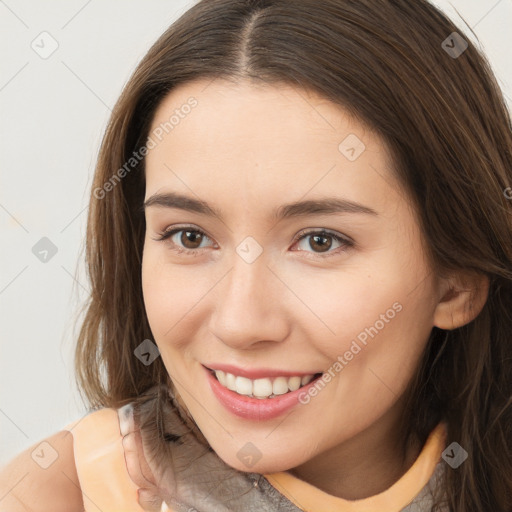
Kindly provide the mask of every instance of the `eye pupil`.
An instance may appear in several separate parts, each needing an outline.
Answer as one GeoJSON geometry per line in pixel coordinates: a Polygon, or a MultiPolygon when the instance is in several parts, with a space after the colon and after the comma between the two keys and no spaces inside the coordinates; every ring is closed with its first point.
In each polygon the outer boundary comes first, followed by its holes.
{"type": "Polygon", "coordinates": [[[181,241],[186,248],[190,249],[194,249],[199,247],[201,242],[202,235],[198,232],[192,231],[183,230],[181,238],[181,241]],[[199,240],[199,244],[195,245],[194,244],[199,240]],[[192,246],[189,246],[190,243],[192,243],[192,246]]]}
{"type": "Polygon", "coordinates": [[[332,239],[330,236],[320,235],[313,235],[311,238],[310,244],[310,248],[315,249],[314,243],[316,246],[319,242],[319,240],[328,240],[328,241],[327,245],[323,244],[324,245],[320,244],[319,245],[320,252],[324,252],[329,250],[332,244],[332,239]]]}

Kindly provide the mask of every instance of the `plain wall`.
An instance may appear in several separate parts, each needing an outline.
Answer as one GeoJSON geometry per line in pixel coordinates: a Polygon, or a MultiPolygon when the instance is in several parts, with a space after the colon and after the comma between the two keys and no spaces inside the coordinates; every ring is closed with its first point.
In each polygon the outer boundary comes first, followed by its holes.
{"type": "MultiPolygon", "coordinates": [[[[1,331],[0,352],[0,466],[22,450],[88,412],[80,399],[74,382],[73,350],[77,332],[72,326],[89,288],[82,259],[88,196],[99,145],[112,107],[136,65],[159,35],[195,1],[187,0],[151,0],[146,2],[130,0],[85,0],[40,2],[35,0],[9,0],[0,3],[0,42],[1,46],[0,95],[1,158],[0,169],[0,226],[1,231],[0,290],[1,331]],[[49,56],[45,55],[57,44],[58,48],[49,56]]],[[[511,104],[512,95],[512,68],[510,64],[512,0],[452,0],[435,0],[435,4],[444,9],[470,39],[475,40],[457,15],[457,9],[475,31],[511,104]]]]}

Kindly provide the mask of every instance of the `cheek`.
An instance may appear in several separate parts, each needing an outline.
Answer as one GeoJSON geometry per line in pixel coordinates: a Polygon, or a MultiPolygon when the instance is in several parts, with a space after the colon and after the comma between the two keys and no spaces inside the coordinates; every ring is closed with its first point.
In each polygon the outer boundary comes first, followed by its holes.
{"type": "Polygon", "coordinates": [[[162,343],[166,340],[176,339],[179,329],[184,327],[188,320],[193,318],[196,325],[200,320],[197,315],[200,310],[198,306],[219,279],[215,277],[216,273],[211,270],[199,272],[195,265],[178,265],[170,263],[165,251],[158,247],[148,247],[144,252],[142,264],[142,288],[145,307],[149,323],[157,344],[162,343]]]}
{"type": "Polygon", "coordinates": [[[324,347],[327,351],[348,349],[349,342],[361,333],[360,339],[364,339],[365,328],[372,326],[377,322],[377,327],[382,330],[382,321],[387,325],[397,317],[397,309],[401,309],[400,302],[404,296],[407,285],[394,276],[379,269],[373,269],[367,264],[350,268],[342,264],[339,269],[310,273],[281,273],[282,279],[293,291],[297,298],[295,318],[304,325],[309,324],[309,336],[324,347]]]}
{"type": "Polygon", "coordinates": [[[142,265],[142,286],[145,308],[151,329],[157,343],[171,330],[180,317],[185,314],[185,306],[188,302],[187,294],[191,293],[191,286],[183,287],[179,272],[171,278],[170,267],[166,266],[158,251],[152,248],[145,248],[142,265]]]}
{"type": "Polygon", "coordinates": [[[176,377],[180,375],[180,365],[175,365],[187,354],[188,337],[179,336],[193,306],[200,298],[197,287],[192,285],[190,280],[181,271],[171,271],[171,266],[164,263],[162,258],[158,256],[157,251],[146,251],[144,255],[142,267],[142,287],[146,313],[154,340],[159,349],[162,360],[168,373],[176,377]]]}
{"type": "Polygon", "coordinates": [[[308,336],[316,350],[324,354],[330,362],[334,374],[349,372],[352,377],[350,381],[355,387],[368,378],[377,382],[369,370],[374,370],[377,375],[382,371],[385,379],[397,382],[400,389],[411,375],[431,331],[433,314],[435,307],[428,283],[416,288],[418,281],[416,269],[408,274],[395,261],[395,268],[390,265],[377,268],[366,265],[364,270],[355,268],[347,269],[326,279],[308,276],[295,281],[300,298],[315,315],[317,320],[310,314],[308,336]]]}
{"type": "MultiPolygon", "coordinates": [[[[338,395],[344,397],[344,401],[351,404],[355,409],[381,411],[390,406],[405,390],[415,372],[432,328],[431,312],[428,306],[428,297],[411,297],[406,290],[397,290],[393,293],[375,293],[373,298],[348,304],[342,321],[346,322],[348,335],[341,335],[336,348],[331,350],[332,371],[338,378],[336,387],[338,395]]],[[[341,333],[343,327],[341,321],[338,325],[341,333]]]]}

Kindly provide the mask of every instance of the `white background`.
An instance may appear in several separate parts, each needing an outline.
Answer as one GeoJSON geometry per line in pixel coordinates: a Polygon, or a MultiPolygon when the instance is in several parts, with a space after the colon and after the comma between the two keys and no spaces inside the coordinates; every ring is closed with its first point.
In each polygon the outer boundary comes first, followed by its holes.
{"type": "MultiPolygon", "coordinates": [[[[0,280],[0,466],[20,451],[57,431],[86,412],[74,384],[73,351],[77,330],[73,330],[73,322],[88,290],[82,259],[88,196],[99,144],[112,107],[136,65],[159,35],[195,1],[188,0],[74,0],[70,1],[0,0],[0,40],[1,56],[0,79],[0,159],[0,225],[1,239],[0,280]],[[31,47],[32,41],[46,30],[58,43],[58,48],[48,59],[42,59],[31,47]],[[43,237],[48,237],[59,251],[45,264],[32,253],[32,247],[43,237]]],[[[468,38],[475,40],[457,14],[456,9],[478,35],[480,45],[488,56],[508,101],[512,106],[512,71],[510,51],[512,44],[512,0],[434,0],[436,4],[448,13],[468,38]]]]}

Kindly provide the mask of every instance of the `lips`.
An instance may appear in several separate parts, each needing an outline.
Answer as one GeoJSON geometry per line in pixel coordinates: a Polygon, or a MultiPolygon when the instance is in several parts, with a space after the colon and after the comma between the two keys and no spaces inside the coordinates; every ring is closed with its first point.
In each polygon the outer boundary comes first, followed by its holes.
{"type": "MultiPolygon", "coordinates": [[[[238,393],[223,386],[216,377],[214,371],[204,366],[208,382],[212,391],[222,405],[229,411],[235,415],[242,418],[257,421],[263,421],[272,419],[279,416],[294,407],[299,403],[299,395],[303,392],[307,392],[308,388],[314,385],[319,378],[321,378],[322,373],[312,374],[316,377],[309,382],[295,390],[284,393],[278,396],[267,398],[255,398],[238,393]]],[[[282,373],[291,373],[289,372],[280,372],[276,379],[286,376],[282,373]]],[[[305,373],[301,376],[307,377],[313,375],[305,373]]],[[[298,374],[292,374],[291,377],[298,377],[298,374]]],[[[260,375],[262,371],[258,371],[260,375]]],[[[242,376],[238,375],[237,378],[242,376]]]]}

